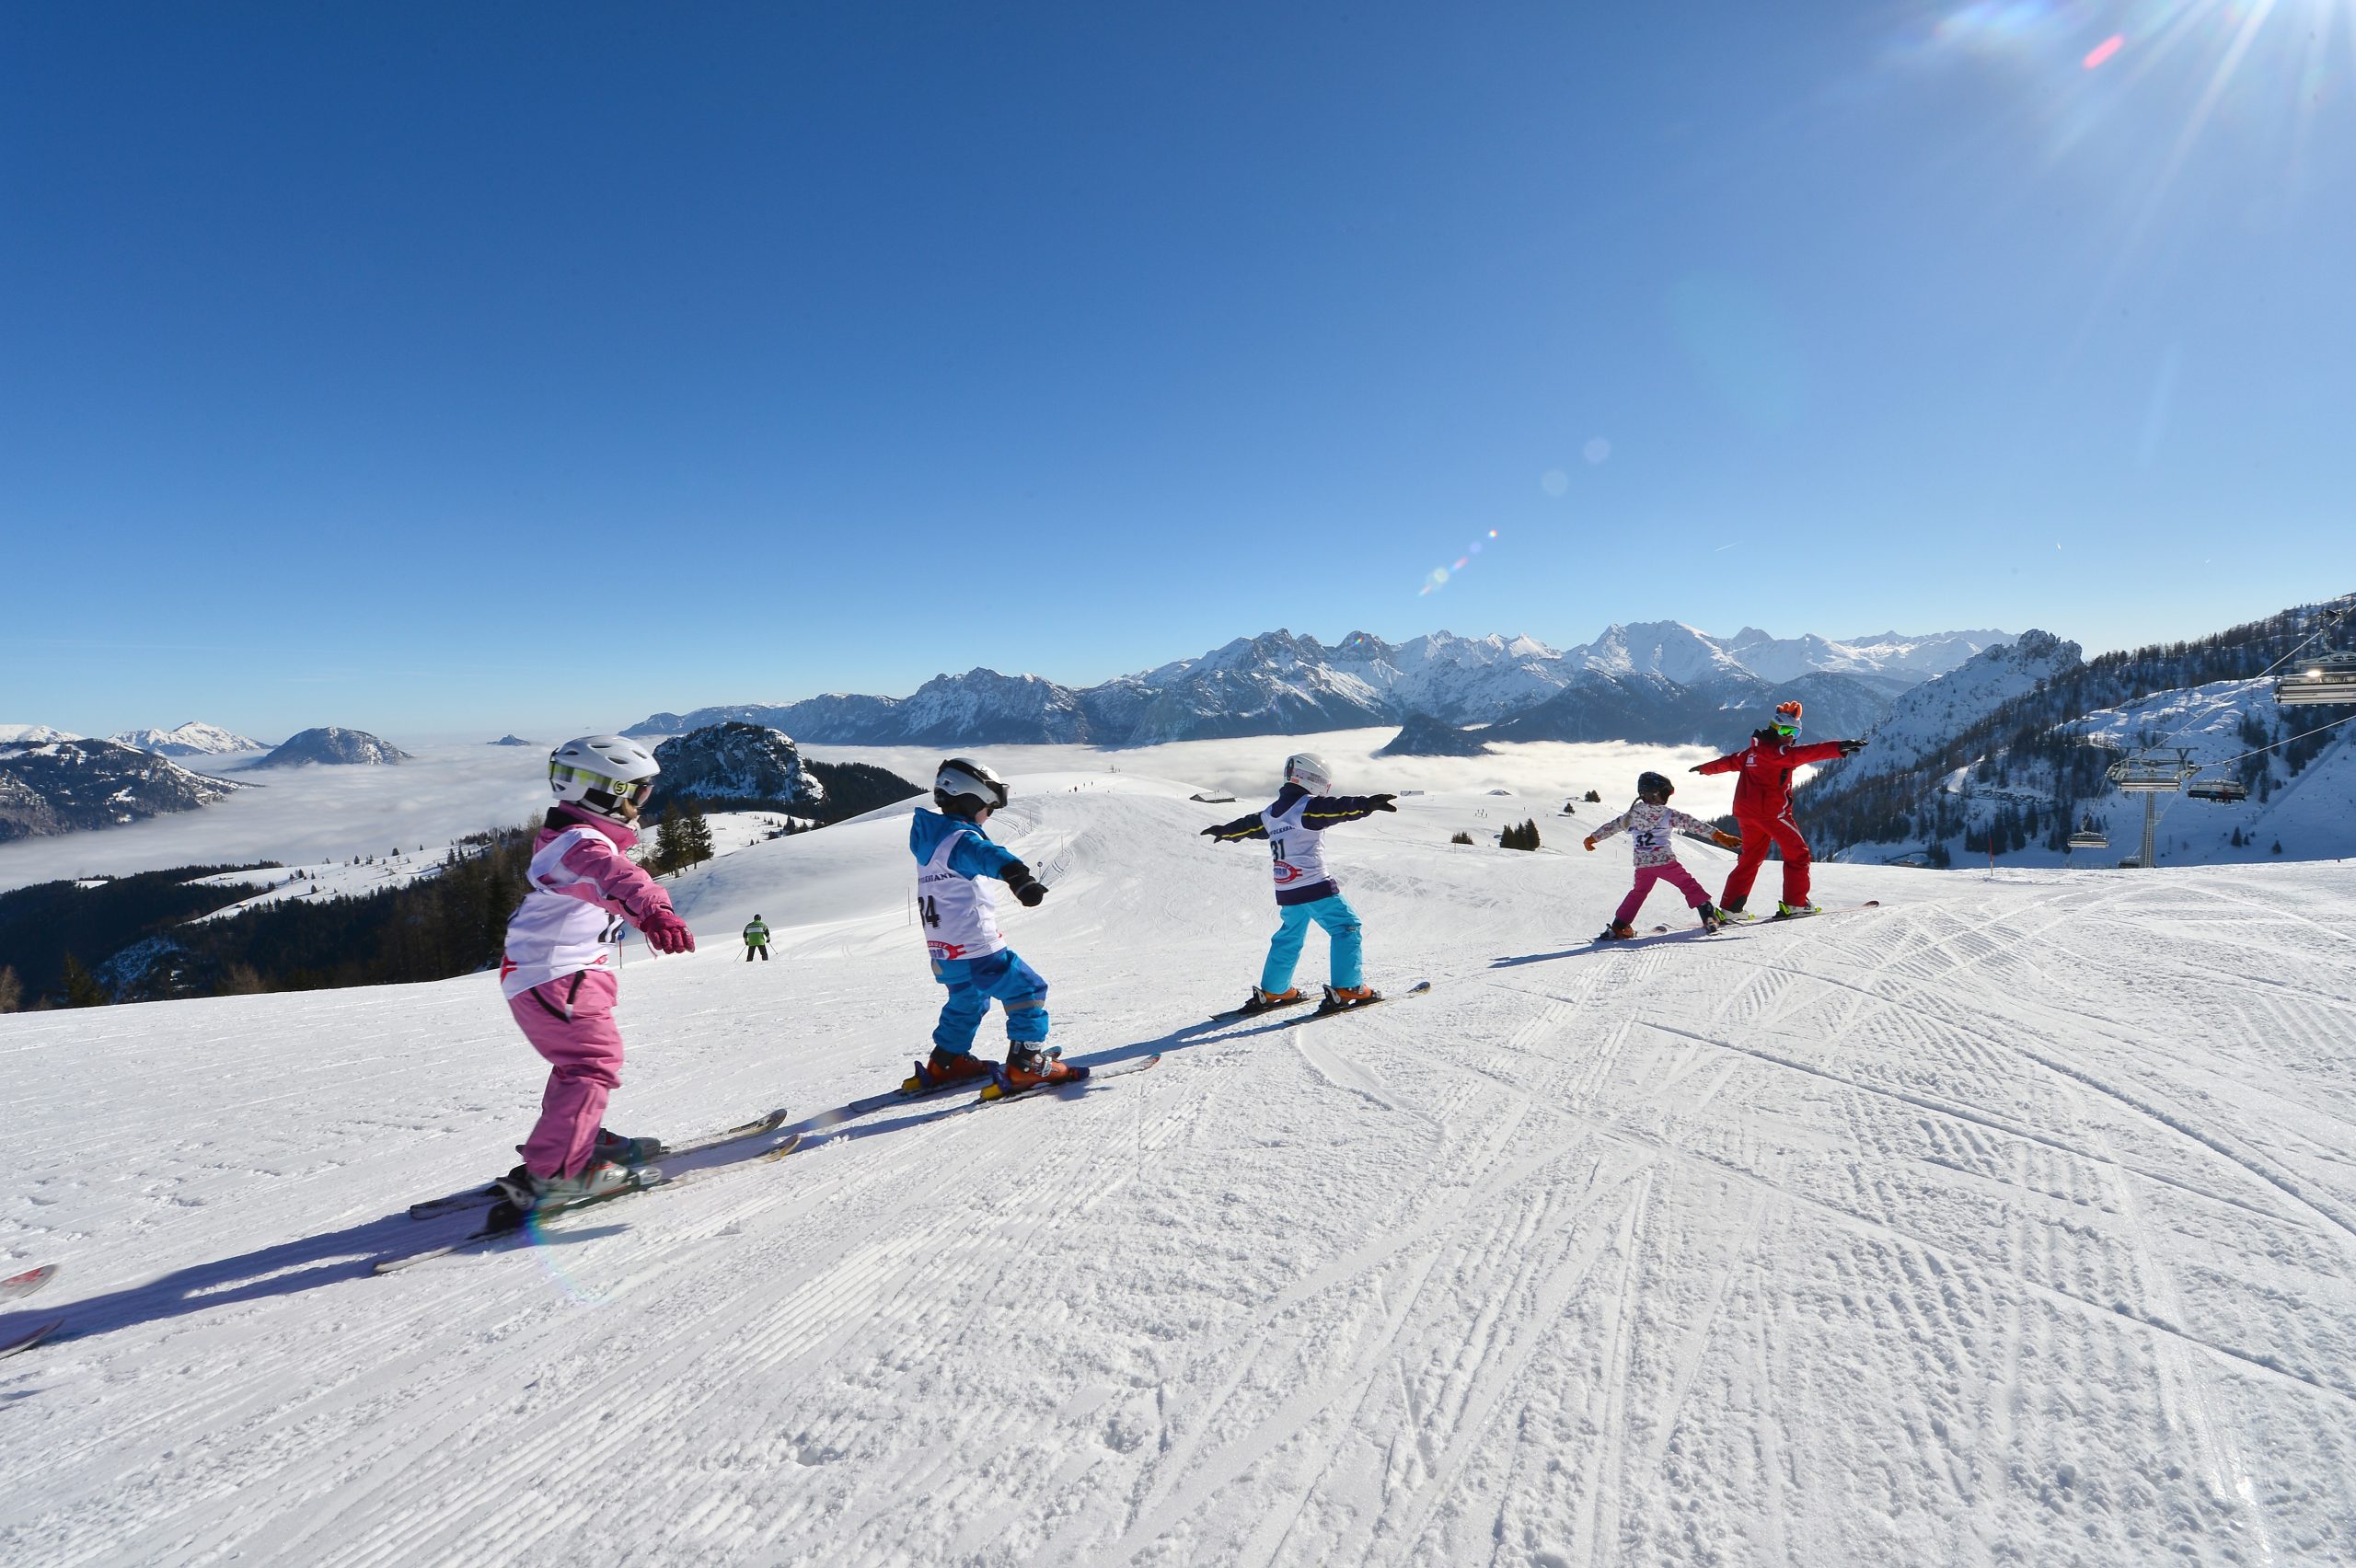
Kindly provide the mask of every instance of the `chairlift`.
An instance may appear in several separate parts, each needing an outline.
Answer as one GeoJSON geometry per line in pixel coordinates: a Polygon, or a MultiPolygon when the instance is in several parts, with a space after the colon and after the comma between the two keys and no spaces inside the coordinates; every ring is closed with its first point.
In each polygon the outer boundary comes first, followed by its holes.
{"type": "Polygon", "coordinates": [[[2124,793],[2173,794],[2183,789],[2185,775],[2179,764],[2150,756],[2135,756],[2116,765],[2108,772],[2116,789],[2124,793]]]}
{"type": "Polygon", "coordinates": [[[2273,697],[2278,705],[2322,705],[2356,703],[2356,651],[2339,651],[2310,660],[2274,681],[2273,697]]]}
{"type": "Polygon", "coordinates": [[[2066,843],[2069,850],[2108,848],[2108,841],[2105,832],[2094,824],[2090,817],[2080,829],[2069,835],[2066,843]]]}
{"type": "Polygon", "coordinates": [[[2197,779],[2187,787],[2186,793],[2191,798],[2223,803],[2230,803],[2246,801],[2250,792],[2248,787],[2238,779],[2229,778],[2197,779]]]}

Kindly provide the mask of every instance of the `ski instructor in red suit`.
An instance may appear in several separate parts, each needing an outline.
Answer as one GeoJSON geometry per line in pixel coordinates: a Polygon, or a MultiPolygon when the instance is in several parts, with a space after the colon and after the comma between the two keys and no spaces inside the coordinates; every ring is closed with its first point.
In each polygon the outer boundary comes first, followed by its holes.
{"type": "Polygon", "coordinates": [[[1718,904],[1726,914],[1750,919],[1744,905],[1771,843],[1782,851],[1784,882],[1777,918],[1818,912],[1809,901],[1811,853],[1792,815],[1790,790],[1793,771],[1797,767],[1852,755],[1865,744],[1861,739],[1797,744],[1803,706],[1794,699],[1778,705],[1773,724],[1757,731],[1744,750],[1691,768],[1703,776],[1739,770],[1733,808],[1741,828],[1741,850],[1718,904]]]}

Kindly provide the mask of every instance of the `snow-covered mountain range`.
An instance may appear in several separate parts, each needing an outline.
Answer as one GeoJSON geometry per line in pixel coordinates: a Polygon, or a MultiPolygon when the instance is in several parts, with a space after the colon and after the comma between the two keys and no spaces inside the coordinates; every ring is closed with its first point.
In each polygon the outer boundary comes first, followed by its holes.
{"type": "Polygon", "coordinates": [[[82,739],[81,735],[42,724],[0,724],[0,744],[21,743],[38,744],[60,741],[71,741],[82,739]]]}
{"type": "Polygon", "coordinates": [[[1611,626],[1592,643],[1560,651],[1528,637],[1462,637],[1441,630],[1397,644],[1357,631],[1332,645],[1285,630],[1236,640],[1212,651],[1083,688],[984,669],[937,676],[907,698],[833,694],[791,703],[731,705],[650,716],[625,732],[667,735],[733,719],[775,727],[806,741],[842,744],[1089,744],[1126,746],[1242,735],[1296,733],[1397,722],[1419,712],[1455,725],[1502,725],[1548,709],[1510,738],[1673,741],[1738,738],[1747,721],[1725,720],[1727,709],[1766,709],[1784,696],[1801,695],[1824,733],[1862,731],[1900,692],[2009,639],[2005,633],[1978,629],[1905,638],[1892,632],[1844,641],[1813,636],[1779,640],[1750,627],[1724,640],[1677,621],[1611,626]]]}
{"type": "Polygon", "coordinates": [[[116,734],[110,738],[121,744],[166,756],[214,755],[269,750],[268,744],[199,721],[191,721],[172,729],[141,729],[116,734]]]}
{"type": "Polygon", "coordinates": [[[121,824],[165,813],[190,811],[225,797],[237,784],[191,772],[167,758],[111,741],[75,739],[0,743],[0,842],[121,824]]]}

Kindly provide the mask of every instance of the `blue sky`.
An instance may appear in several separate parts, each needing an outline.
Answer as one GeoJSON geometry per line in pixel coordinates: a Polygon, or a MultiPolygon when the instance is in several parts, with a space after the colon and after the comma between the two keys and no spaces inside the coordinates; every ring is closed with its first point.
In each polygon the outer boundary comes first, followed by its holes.
{"type": "Polygon", "coordinates": [[[20,6],[0,11],[0,525],[12,589],[0,627],[0,719],[95,732],[200,717],[271,736],[312,722],[447,734],[839,689],[894,691],[977,663],[1087,682],[1279,626],[1317,634],[1521,631],[1564,645],[1633,618],[1796,633],[2042,625],[2096,648],[2198,633],[2356,584],[2356,0],[2071,5],[1348,6],[20,6]]]}

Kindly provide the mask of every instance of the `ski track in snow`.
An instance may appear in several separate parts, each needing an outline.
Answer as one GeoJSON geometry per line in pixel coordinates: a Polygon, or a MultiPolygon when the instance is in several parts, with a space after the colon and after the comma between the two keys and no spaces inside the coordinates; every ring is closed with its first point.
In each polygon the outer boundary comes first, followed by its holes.
{"type": "MultiPolygon", "coordinates": [[[[0,1559],[11,1563],[798,1563],[2251,1564],[2356,1561],[2356,889],[2330,865],[1979,875],[1820,866],[1819,897],[1883,905],[1697,942],[1578,946],[1626,886],[1626,858],[1449,847],[1493,801],[1434,794],[1333,836],[1328,855],[1364,917],[1377,984],[1436,980],[1431,996],[1342,1018],[1209,1020],[1253,982],[1273,922],[1264,856],[1193,836],[1223,813],[1148,778],[1073,775],[1024,779],[995,834],[1045,870],[1054,896],[1006,917],[1011,940],[1051,981],[1056,1036],[1077,1060],[1164,1053],[1156,1071],[976,1111],[959,1095],[818,1128],[774,1162],[753,1142],[681,1161],[708,1178],[552,1222],[538,1239],[373,1278],[371,1261],[455,1236],[472,1217],[410,1222],[405,1205],[503,1169],[536,1110],[542,1076],[489,980],[0,1018],[0,1096],[20,1147],[0,1216],[0,1274],[64,1264],[38,1299],[0,1305],[0,1337],[63,1315],[57,1338],[0,1366],[13,1461],[0,1498],[0,1559]]],[[[684,1137],[787,1103],[796,1122],[898,1081],[939,1007],[907,911],[905,824],[888,815],[732,854],[674,884],[705,952],[626,962],[621,1018],[631,1053],[613,1124],[684,1137]],[[774,963],[747,967],[731,935],[757,907],[775,928],[774,963]]],[[[1731,858],[1680,847],[1709,885],[1731,858]]]]}

